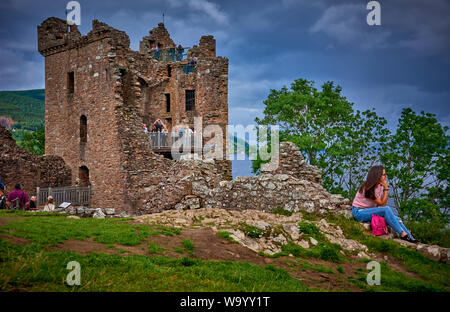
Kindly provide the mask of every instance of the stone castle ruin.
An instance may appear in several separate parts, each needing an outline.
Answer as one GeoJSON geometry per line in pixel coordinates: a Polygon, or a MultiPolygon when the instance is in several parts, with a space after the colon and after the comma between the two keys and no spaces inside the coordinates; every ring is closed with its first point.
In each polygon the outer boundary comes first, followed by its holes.
{"type": "Polygon", "coordinates": [[[198,45],[188,49],[175,45],[162,22],[140,41],[140,52],[129,49],[130,40],[126,34],[96,20],[93,21],[93,30],[83,37],[75,26],[70,26],[63,20],[53,17],[45,20],[38,28],[38,50],[45,58],[45,96],[46,154],[60,156],[72,171],[72,184],[91,185],[91,207],[114,208],[117,214],[136,215],[158,212],[169,209],[191,209],[212,207],[242,210],[251,209],[270,211],[281,208],[293,211],[305,210],[325,214],[330,211],[350,211],[349,200],[326,192],[321,185],[321,172],[317,167],[307,165],[300,151],[293,143],[281,142],[277,170],[269,170],[256,177],[241,177],[231,180],[231,163],[227,160],[173,160],[163,156],[161,151],[153,149],[142,127],[143,123],[149,125],[157,118],[161,119],[170,130],[180,124],[193,125],[194,117],[202,117],[203,128],[209,125],[219,125],[222,130],[223,146],[217,146],[225,151],[228,110],[227,100],[228,86],[228,59],[216,56],[215,39],[211,36],[202,36],[198,45]],[[197,61],[194,65],[184,60],[186,52],[188,57],[196,57],[197,61]]]}
{"type": "MultiPolygon", "coordinates": [[[[82,36],[75,25],[69,26],[64,20],[52,17],[45,20],[38,28],[38,50],[45,58],[45,96],[46,154],[57,155],[63,158],[72,171],[72,184],[92,185],[91,205],[123,207],[126,212],[137,212],[141,209],[166,209],[180,200],[181,193],[161,185],[182,185],[178,180],[184,172],[172,167],[176,164],[152,151],[149,141],[142,129],[143,123],[150,125],[157,119],[161,119],[171,132],[173,127],[183,123],[193,129],[194,117],[202,117],[203,128],[209,125],[217,125],[222,129],[223,145],[217,148],[224,148],[226,140],[226,127],[228,120],[228,58],[216,57],[215,39],[211,36],[202,36],[200,43],[187,51],[187,55],[197,59],[195,65],[183,60],[184,48],[174,44],[162,22],[140,41],[140,52],[129,49],[130,41],[126,34],[94,19],[92,30],[86,36],[82,36]]],[[[225,179],[231,177],[231,162],[224,160],[214,162],[219,174],[225,179]]]]}

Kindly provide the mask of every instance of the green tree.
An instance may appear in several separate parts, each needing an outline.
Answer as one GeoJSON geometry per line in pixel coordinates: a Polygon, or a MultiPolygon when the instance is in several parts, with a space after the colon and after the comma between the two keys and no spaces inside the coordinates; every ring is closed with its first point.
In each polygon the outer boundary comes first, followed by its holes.
{"type": "Polygon", "coordinates": [[[45,129],[46,128],[42,127],[35,131],[28,131],[23,134],[23,140],[19,142],[18,141],[18,145],[36,155],[43,155],[45,151],[45,129]]]}
{"type": "MultiPolygon", "coordinates": [[[[279,90],[272,90],[265,102],[264,118],[254,120],[261,125],[268,125],[275,124],[280,126],[280,141],[292,141],[301,149],[310,165],[316,165],[322,169],[324,186],[327,190],[333,193],[339,193],[349,198],[354,196],[370,167],[380,160],[380,143],[385,142],[390,132],[386,128],[386,120],[376,115],[375,111],[354,112],[352,103],[348,102],[341,94],[342,88],[331,82],[326,82],[320,91],[313,87],[315,82],[299,79],[292,83],[290,89],[284,87],[279,90]]],[[[253,171],[257,172],[263,162],[258,157],[253,163],[253,171]]]]}
{"type": "Polygon", "coordinates": [[[335,86],[333,82],[327,82],[322,85],[322,90],[318,91],[314,86],[314,82],[303,79],[297,79],[291,85],[290,89],[284,87],[279,90],[272,89],[268,97],[264,102],[265,106],[264,117],[261,121],[257,118],[254,120],[260,125],[280,125],[280,141],[291,141],[298,145],[305,155],[308,161],[312,165],[317,165],[320,155],[324,153],[325,149],[331,145],[336,141],[339,128],[347,122],[352,112],[352,104],[347,101],[341,94],[341,86],[335,86]]]}
{"type": "Polygon", "coordinates": [[[448,182],[449,170],[448,166],[449,154],[448,146],[450,137],[446,135],[448,127],[442,127],[433,114],[423,112],[419,115],[409,108],[405,108],[402,112],[396,132],[389,138],[389,142],[385,145],[382,160],[385,166],[396,207],[399,207],[401,216],[408,215],[408,218],[417,219],[419,214],[424,217],[439,214],[439,208],[448,208],[448,182]],[[426,205],[427,209],[421,209],[417,202],[418,198],[427,198],[431,201],[431,205],[426,205]],[[430,212],[430,207],[435,207],[436,213],[430,212]],[[416,213],[411,209],[419,209],[416,213]],[[414,199],[414,202],[409,202],[414,199]]]}
{"type": "Polygon", "coordinates": [[[323,169],[323,182],[326,189],[333,193],[339,193],[348,198],[353,199],[361,184],[363,183],[370,168],[381,161],[382,146],[387,142],[390,133],[386,126],[387,122],[383,117],[377,116],[374,110],[368,110],[361,112],[358,109],[348,120],[348,124],[343,124],[339,132],[339,140],[334,144],[328,148],[326,153],[320,160],[319,167],[323,169]]]}

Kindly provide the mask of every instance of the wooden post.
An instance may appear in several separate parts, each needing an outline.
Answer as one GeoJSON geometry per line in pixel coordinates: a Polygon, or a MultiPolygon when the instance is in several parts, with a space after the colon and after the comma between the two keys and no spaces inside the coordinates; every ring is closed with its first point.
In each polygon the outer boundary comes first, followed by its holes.
{"type": "Polygon", "coordinates": [[[88,202],[87,206],[90,207],[91,193],[91,185],[89,185],[88,188],[88,202]]]}
{"type": "Polygon", "coordinates": [[[40,194],[40,187],[37,187],[36,196],[36,200],[37,204],[36,206],[40,205],[39,204],[40,194]]]}

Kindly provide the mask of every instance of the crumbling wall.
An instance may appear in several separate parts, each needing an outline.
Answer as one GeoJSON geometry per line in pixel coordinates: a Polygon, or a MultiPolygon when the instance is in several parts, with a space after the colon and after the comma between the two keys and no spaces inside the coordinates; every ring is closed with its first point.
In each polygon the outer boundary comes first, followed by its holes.
{"type": "Polygon", "coordinates": [[[66,165],[61,157],[50,155],[39,157],[17,146],[10,132],[0,125],[0,174],[2,181],[7,187],[8,192],[12,191],[16,183],[21,183],[25,192],[30,196],[36,194],[36,187],[58,187],[71,185],[71,169],[66,165]]]}
{"type": "Polygon", "coordinates": [[[149,36],[145,36],[140,42],[140,53],[145,54],[155,49],[156,48],[161,49],[170,48],[174,48],[175,45],[163,23],[159,23],[157,27],[149,31],[149,36]]]}
{"type": "Polygon", "coordinates": [[[324,215],[330,212],[342,212],[348,214],[352,212],[349,200],[344,198],[340,195],[330,194],[323,188],[319,176],[322,172],[316,166],[307,165],[300,151],[296,145],[290,142],[280,142],[279,167],[271,172],[266,166],[265,172],[259,176],[245,177],[238,177],[230,181],[220,181],[217,187],[210,188],[207,184],[200,180],[192,183],[192,194],[175,208],[180,209],[189,209],[201,207],[210,208],[223,208],[237,210],[254,209],[270,212],[278,208],[294,212],[302,210],[312,213],[324,215]]]}

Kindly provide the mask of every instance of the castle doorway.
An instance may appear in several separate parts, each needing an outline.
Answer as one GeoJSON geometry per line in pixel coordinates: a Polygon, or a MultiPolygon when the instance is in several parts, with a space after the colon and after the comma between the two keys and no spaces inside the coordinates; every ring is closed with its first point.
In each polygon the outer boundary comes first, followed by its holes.
{"type": "Polygon", "coordinates": [[[85,166],[81,166],[79,169],[79,174],[80,184],[78,184],[82,187],[86,187],[89,186],[90,182],[89,181],[89,169],[85,166]]]}

